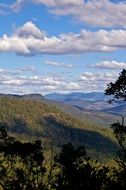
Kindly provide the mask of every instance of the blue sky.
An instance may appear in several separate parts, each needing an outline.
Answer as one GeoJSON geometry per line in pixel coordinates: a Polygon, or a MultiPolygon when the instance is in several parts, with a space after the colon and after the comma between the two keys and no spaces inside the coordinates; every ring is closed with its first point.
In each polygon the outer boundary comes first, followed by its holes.
{"type": "Polygon", "coordinates": [[[82,0],[11,0],[1,0],[0,3],[0,80],[0,92],[3,93],[23,94],[30,93],[39,93],[43,94],[55,92],[66,93],[79,91],[80,92],[104,91],[107,83],[115,80],[122,69],[126,67],[126,4],[124,1],[94,0],[90,0],[86,1],[82,0]]]}

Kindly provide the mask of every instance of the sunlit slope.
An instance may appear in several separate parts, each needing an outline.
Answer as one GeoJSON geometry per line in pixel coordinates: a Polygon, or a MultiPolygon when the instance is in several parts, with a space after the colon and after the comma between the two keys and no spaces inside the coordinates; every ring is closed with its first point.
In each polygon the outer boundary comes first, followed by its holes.
{"type": "Polygon", "coordinates": [[[64,143],[71,142],[76,145],[85,145],[86,149],[95,154],[99,154],[112,155],[116,151],[117,147],[112,134],[112,130],[97,125],[90,121],[85,119],[81,120],[71,116],[65,113],[55,106],[51,105],[43,100],[39,101],[39,100],[36,101],[13,97],[0,97],[0,119],[1,125],[5,125],[10,132],[15,135],[19,138],[24,139],[28,138],[31,139],[38,138],[42,140],[44,147],[48,147],[51,144],[56,147],[61,147],[64,143]]]}

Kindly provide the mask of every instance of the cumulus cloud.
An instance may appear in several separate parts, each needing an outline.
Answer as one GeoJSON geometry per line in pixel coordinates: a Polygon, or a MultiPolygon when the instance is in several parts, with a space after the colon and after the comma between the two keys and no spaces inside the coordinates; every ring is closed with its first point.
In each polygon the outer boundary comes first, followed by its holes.
{"type": "Polygon", "coordinates": [[[17,72],[17,69],[13,70],[8,70],[0,69],[0,90],[4,93],[16,93],[20,94],[27,93],[38,93],[57,92],[65,92],[82,91],[86,92],[93,91],[104,91],[106,87],[106,84],[116,79],[118,75],[118,73],[114,71],[112,72],[96,72],[98,73],[90,72],[85,72],[80,75],[75,77],[67,78],[67,76],[63,77],[63,76],[56,73],[52,75],[48,74],[42,75],[37,73],[33,73],[32,70],[27,76],[27,70],[23,69],[23,67],[19,69],[23,71],[22,72],[17,72]]]}
{"type": "Polygon", "coordinates": [[[125,69],[126,67],[126,63],[122,62],[118,62],[113,60],[111,61],[103,61],[99,63],[98,63],[91,67],[97,68],[106,69],[125,69]]]}
{"type": "MultiPolygon", "coordinates": [[[[27,93],[36,92],[40,93],[56,91],[62,91],[60,90],[66,91],[75,90],[79,89],[79,84],[78,84],[73,80],[68,80],[62,77],[61,77],[57,74],[54,75],[56,76],[46,75],[47,76],[36,75],[32,73],[30,75],[26,75],[25,72],[26,72],[24,68],[23,71],[21,73],[19,72],[16,74],[14,74],[14,72],[16,73],[17,71],[18,70],[13,71],[9,71],[2,69],[0,69],[0,88],[3,93],[22,93],[20,94],[27,93]]],[[[23,68],[19,69],[22,70],[22,69],[23,68]]]]}
{"type": "Polygon", "coordinates": [[[80,33],[69,33],[61,34],[58,36],[48,36],[45,31],[40,30],[35,24],[30,21],[29,21],[22,26],[16,29],[16,31],[10,36],[9,36],[5,34],[0,38],[0,52],[13,52],[17,54],[26,56],[30,56],[38,54],[82,54],[86,52],[111,52],[117,50],[121,48],[126,48],[126,30],[109,30],[111,31],[104,30],[100,30],[93,32],[87,30],[83,30],[82,29],[80,33]]]}
{"type": "Polygon", "coordinates": [[[85,72],[81,74],[80,78],[79,82],[80,80],[80,85],[82,86],[86,85],[87,89],[93,91],[102,91],[103,89],[103,92],[106,88],[107,84],[113,81],[115,81],[118,76],[118,73],[114,71],[112,72],[104,72],[98,71],[100,72],[85,72]]]}
{"type": "Polygon", "coordinates": [[[30,36],[38,39],[41,38],[39,39],[44,39],[45,32],[44,31],[40,31],[40,29],[35,26],[36,25],[31,22],[28,22],[26,23],[21,27],[20,27],[15,31],[15,35],[19,37],[26,38],[30,36]]]}
{"type": "Polygon", "coordinates": [[[36,4],[45,5],[49,10],[52,13],[59,16],[67,15],[71,16],[77,21],[82,23],[86,23],[92,26],[92,25],[104,27],[122,27],[122,28],[126,27],[126,5],[125,1],[120,2],[116,2],[108,0],[87,0],[89,1],[83,0],[62,0],[64,1],[58,0],[18,0],[10,7],[12,7],[14,11],[16,11],[20,10],[24,3],[27,2],[32,2],[36,4]]]}
{"type": "Polygon", "coordinates": [[[57,67],[61,67],[68,68],[72,68],[74,66],[71,64],[67,64],[53,61],[45,61],[45,64],[57,67]]]}
{"type": "Polygon", "coordinates": [[[81,75],[80,79],[81,77],[81,80],[86,81],[97,81],[102,82],[108,80],[110,81],[114,79],[114,77],[115,79],[118,73],[114,72],[109,72],[111,73],[107,72],[106,73],[102,72],[98,72],[96,73],[90,72],[85,72],[81,75]]]}

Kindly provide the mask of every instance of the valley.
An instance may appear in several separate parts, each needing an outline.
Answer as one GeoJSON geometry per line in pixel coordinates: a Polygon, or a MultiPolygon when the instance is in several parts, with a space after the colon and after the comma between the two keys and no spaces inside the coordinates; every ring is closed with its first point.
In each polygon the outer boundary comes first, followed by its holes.
{"type": "Polygon", "coordinates": [[[49,149],[53,145],[57,151],[64,144],[70,142],[75,146],[84,145],[89,155],[95,158],[101,159],[104,155],[104,159],[111,159],[116,153],[118,146],[113,133],[110,128],[110,124],[117,121],[120,117],[100,110],[96,110],[83,109],[74,105],[65,102],[53,100],[48,100],[45,97],[38,94],[34,94],[30,95],[25,95],[21,96],[13,95],[0,95],[0,125],[6,127],[10,134],[14,136],[23,141],[32,141],[39,138],[42,142],[44,149],[49,149]]]}

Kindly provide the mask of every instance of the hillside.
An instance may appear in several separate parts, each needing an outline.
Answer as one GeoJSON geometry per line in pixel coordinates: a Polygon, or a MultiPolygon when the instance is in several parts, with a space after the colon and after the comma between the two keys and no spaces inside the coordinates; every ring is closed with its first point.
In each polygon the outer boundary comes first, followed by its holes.
{"type": "Polygon", "coordinates": [[[62,94],[56,93],[48,94],[44,96],[45,100],[51,104],[56,105],[64,112],[78,118],[82,120],[86,120],[85,119],[94,124],[103,126],[110,127],[110,125],[118,120],[121,120],[120,114],[124,114],[124,113],[126,109],[126,105],[121,101],[117,102],[119,103],[108,104],[107,100],[110,99],[103,94],[105,93],[99,92],[93,92],[91,93],[78,93],[62,94]]]}
{"type": "Polygon", "coordinates": [[[112,156],[115,152],[117,150],[117,146],[113,137],[111,130],[94,124],[90,121],[85,119],[81,120],[71,116],[65,113],[55,106],[51,105],[43,100],[39,101],[39,100],[36,101],[14,97],[0,97],[0,121],[1,125],[7,126],[8,131],[15,136],[23,140],[41,139],[44,147],[47,148],[52,144],[56,147],[61,147],[64,143],[71,142],[75,145],[84,145],[89,152],[97,157],[102,156],[112,156]]]}
{"type": "Polygon", "coordinates": [[[121,121],[121,119],[120,115],[116,114],[115,113],[114,111],[112,112],[109,111],[109,109],[101,111],[97,110],[93,111],[95,110],[89,110],[83,109],[78,106],[68,105],[70,104],[59,103],[55,103],[62,111],[68,114],[70,114],[70,115],[85,121],[85,120],[89,122],[89,123],[93,123],[95,125],[100,125],[102,127],[110,127],[110,125],[118,120],[121,121]]]}

